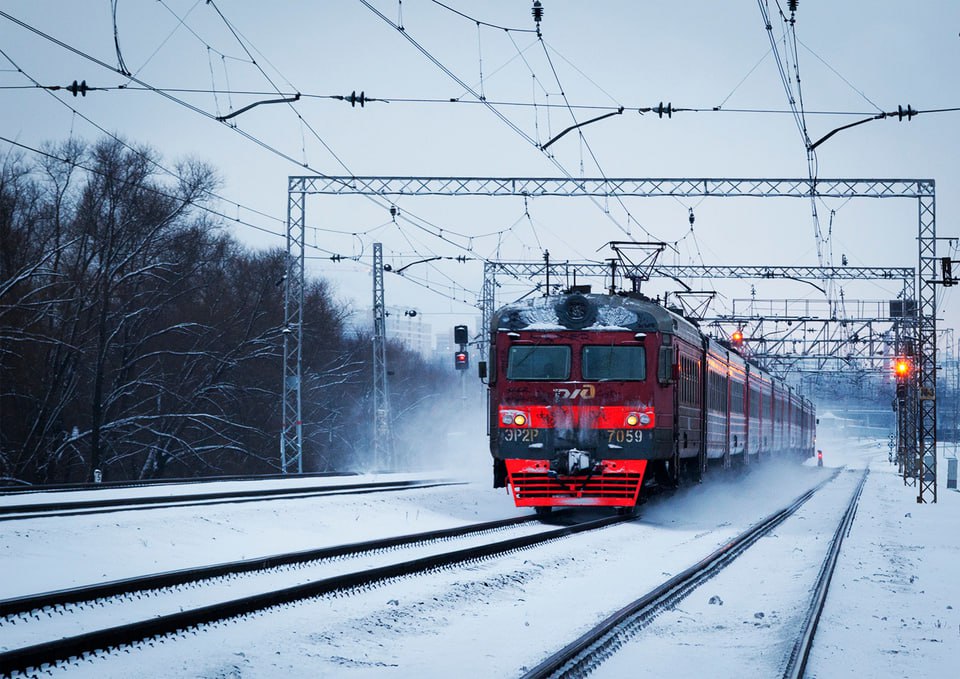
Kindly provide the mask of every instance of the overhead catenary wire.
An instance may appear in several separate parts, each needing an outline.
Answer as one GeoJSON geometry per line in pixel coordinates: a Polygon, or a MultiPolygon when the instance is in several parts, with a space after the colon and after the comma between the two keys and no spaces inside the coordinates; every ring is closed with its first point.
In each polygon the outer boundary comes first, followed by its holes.
{"type": "MultiPolygon", "coordinates": [[[[280,238],[284,237],[282,233],[278,233],[243,220],[238,217],[232,217],[220,211],[198,204],[199,209],[228,220],[280,238]]],[[[133,152],[142,156],[142,152],[134,148],[78,112],[68,106],[73,113],[79,115],[103,132],[120,143],[133,152]]],[[[70,162],[69,160],[57,157],[0,136],[0,139],[34,152],[39,153],[64,162],[70,162]]],[[[170,176],[177,176],[172,171],[159,164],[153,159],[146,157],[150,163],[170,176]]],[[[303,243],[305,247],[311,247],[316,250],[332,256],[338,256],[336,252],[307,243],[303,243]]],[[[207,194],[230,204],[237,204],[213,193],[207,194]]],[[[0,48],[1,54],[16,66],[15,62],[0,48]]],[[[17,71],[29,78],[30,76],[17,66],[17,71]]],[[[92,169],[81,165],[76,165],[82,169],[93,172],[92,169]]],[[[272,217],[277,222],[285,223],[285,221],[278,218],[272,217]]],[[[241,134],[245,134],[242,130],[238,130],[241,134]]]]}
{"type": "MultiPolygon", "coordinates": [[[[456,105],[474,106],[490,104],[495,106],[538,109],[570,109],[586,111],[617,111],[622,107],[615,105],[593,104],[556,104],[528,101],[494,100],[489,98],[485,101],[455,98],[396,97],[388,95],[377,97],[365,96],[365,103],[378,102],[393,104],[456,105]]],[[[147,91],[180,94],[218,94],[234,96],[271,96],[275,91],[191,88],[149,86],[101,85],[94,89],[101,92],[147,91]]],[[[687,113],[748,114],[771,115],[794,115],[793,110],[764,107],[748,107],[726,108],[719,106],[671,106],[671,114],[687,113]]],[[[875,111],[833,110],[804,110],[806,116],[860,117],[873,115],[875,111]]],[[[351,94],[324,94],[300,92],[300,99],[327,99],[350,103],[351,94]]],[[[65,85],[44,85],[39,83],[28,85],[0,85],[0,90],[46,89],[50,90],[65,89],[65,85]]],[[[912,115],[960,112],[960,105],[925,109],[913,109],[912,115]]],[[[643,114],[657,111],[658,105],[636,106],[623,106],[625,112],[635,112],[643,114]]],[[[283,91],[281,95],[285,97],[294,97],[299,93],[283,91]]],[[[884,117],[896,117],[897,111],[888,111],[884,117]]],[[[548,93],[541,85],[541,92],[548,93]]],[[[14,68],[8,72],[17,72],[14,68]]]]}
{"type": "MultiPolygon", "coordinates": [[[[301,123],[307,127],[311,132],[337,160],[345,170],[352,175],[354,174],[339,157],[335,154],[314,129],[300,114],[291,102],[287,104],[296,114],[301,123]]],[[[254,63],[256,63],[247,46],[241,38],[239,33],[227,19],[216,5],[216,3],[210,0],[209,4],[213,6],[215,10],[227,26],[238,42],[254,63]]],[[[277,93],[281,92],[280,88],[276,85],[268,75],[257,65],[258,68],[271,85],[273,85],[277,93]]],[[[355,97],[355,92],[351,97],[351,104],[355,97]]],[[[439,227],[435,227],[439,232],[443,232],[439,227]]],[[[364,196],[372,200],[373,196],[364,196]]],[[[466,249],[472,252],[472,246],[466,249]]],[[[412,223],[419,227],[415,222],[410,222],[412,223]]],[[[430,234],[436,236],[437,233],[430,234]]],[[[363,97],[363,92],[360,96],[363,97]]],[[[442,239],[445,240],[449,240],[445,238],[442,239]]],[[[461,244],[459,247],[463,247],[461,244]]]]}
{"type": "MultiPolygon", "coordinates": [[[[565,105],[561,104],[551,104],[548,102],[545,104],[541,102],[541,106],[554,108],[561,107],[569,109],[571,107],[570,104],[565,105]]],[[[476,104],[481,102],[465,101],[459,102],[447,102],[450,103],[455,103],[476,104]]],[[[302,166],[306,166],[305,162],[299,162],[298,165],[302,166]]],[[[531,105],[521,102],[517,103],[521,105],[531,105]]],[[[788,111],[780,111],[780,113],[791,113],[788,111]]],[[[807,114],[811,115],[812,113],[808,111],[807,114]]],[[[306,155],[304,155],[304,161],[306,160],[306,155]]],[[[732,110],[730,111],[722,111],[725,112],[733,112],[732,110]]],[[[133,90],[137,88],[129,88],[133,90]]],[[[706,111],[711,109],[703,109],[706,111]]],[[[142,88],[145,89],[152,89],[150,88],[142,88]]],[[[844,114],[842,111],[840,114],[844,114]]],[[[688,236],[684,236],[685,239],[688,236]]],[[[680,109],[675,109],[679,111],[680,109]]]]}
{"type": "Polygon", "coordinates": [[[526,33],[535,33],[536,29],[528,29],[503,26],[480,20],[472,16],[466,14],[438,0],[430,0],[435,4],[463,18],[475,23],[479,26],[483,26],[507,32],[526,33]]]}
{"type": "MultiPolygon", "coordinates": [[[[0,10],[0,15],[46,39],[108,70],[119,73],[117,69],[106,63],[78,49],[23,22],[0,10]]],[[[298,161],[289,154],[273,146],[235,125],[228,125],[231,130],[271,153],[300,167],[308,169],[318,176],[323,177],[327,175],[312,168],[308,163],[298,161]]],[[[199,113],[209,119],[216,119],[213,115],[177,97],[167,94],[166,98],[185,107],[192,112],[199,113]]],[[[155,93],[160,92],[157,88],[135,77],[130,78],[144,89],[155,93]]],[[[363,196],[383,208],[389,207],[391,203],[383,201],[383,197],[375,196],[363,196]]],[[[348,173],[352,173],[349,167],[340,161],[348,173]]],[[[233,221],[245,223],[240,220],[223,215],[233,221]]],[[[280,235],[265,229],[260,229],[275,235],[280,235]]],[[[320,249],[329,254],[338,254],[332,252],[320,249]]],[[[106,132],[102,127],[95,125],[100,130],[106,132]]],[[[36,80],[32,79],[35,85],[40,85],[36,80]]],[[[22,69],[18,68],[19,73],[23,73],[22,69]]],[[[9,60],[9,55],[4,54],[9,60]]]]}
{"type": "MultiPolygon", "coordinates": [[[[0,135],[0,141],[50,159],[68,164],[84,171],[103,176],[102,172],[78,162],[43,151],[0,135]]],[[[282,239],[284,235],[230,216],[218,210],[199,204],[192,206],[196,209],[232,222],[237,222],[254,229],[282,239]]],[[[404,274],[403,278],[427,290],[456,302],[461,302],[473,307],[475,303],[444,292],[436,285],[432,285],[422,279],[404,274]]],[[[335,252],[313,245],[305,243],[304,247],[332,256],[337,256],[335,252]]],[[[154,187],[143,187],[148,191],[167,198],[176,198],[171,194],[154,187]]],[[[347,257],[351,260],[370,268],[359,258],[347,257]]],[[[457,282],[456,287],[463,290],[463,286],[457,282]]],[[[323,257],[327,261],[333,257],[323,257]]],[[[317,259],[314,257],[304,257],[308,259],[317,259]]],[[[456,259],[454,256],[448,259],[456,259]]]]}
{"type": "MultiPolygon", "coordinates": [[[[549,51],[538,28],[538,37],[548,64],[553,74],[561,95],[575,124],[579,126],[575,113],[569,105],[569,101],[560,80],[549,51]]],[[[660,240],[634,218],[621,197],[617,196],[616,199],[626,215],[628,220],[628,226],[630,220],[637,224],[644,233],[654,240],[660,240]]],[[[591,147],[583,135],[582,130],[577,133],[581,141],[586,147],[595,165],[603,178],[608,179],[591,147]]],[[[629,228],[625,228],[616,221],[609,212],[605,210],[605,214],[627,235],[631,235],[629,228]]],[[[622,113],[622,107],[616,114],[622,113]]],[[[601,117],[608,117],[613,114],[609,114],[601,117]]]]}
{"type": "MultiPolygon", "coordinates": [[[[779,17],[786,27],[783,32],[783,39],[788,58],[792,56],[796,87],[796,96],[792,85],[793,79],[788,75],[789,63],[785,64],[780,54],[774,34],[767,0],[758,0],[758,4],[775,59],[779,75],[791,109],[794,113],[794,119],[804,144],[811,187],[810,204],[818,262],[819,266],[824,267],[823,246],[824,240],[817,209],[816,192],[816,181],[818,174],[818,160],[815,149],[811,144],[804,112],[802,90],[800,82],[796,35],[796,24],[795,20],[796,4],[791,4],[791,15],[788,20],[778,5],[779,17]]],[[[832,281],[824,280],[827,289],[824,294],[828,299],[832,297],[832,281]]]]}
{"type": "MultiPolygon", "coordinates": [[[[128,150],[142,158],[165,174],[171,177],[176,177],[176,173],[159,163],[155,160],[105,128],[101,126],[84,114],[74,108],[51,92],[51,97],[71,111],[71,138],[73,133],[72,122],[77,116],[106,136],[121,144],[128,150]]],[[[240,203],[214,192],[208,192],[208,195],[226,204],[233,205],[281,224],[285,224],[285,220],[240,203]]],[[[33,82],[37,82],[32,76],[24,71],[10,56],[7,52],[0,48],[0,54],[16,67],[16,71],[33,82]]],[[[268,233],[276,233],[265,229],[260,229],[268,233]]]]}
{"type": "MultiPolygon", "coordinates": [[[[468,90],[473,97],[479,100],[503,122],[532,146],[539,150],[537,141],[521,129],[494,106],[481,99],[479,92],[468,85],[415,39],[406,28],[401,28],[376,8],[367,0],[358,0],[384,22],[395,29],[410,43],[442,71],[462,87],[468,90]]],[[[603,207],[595,197],[591,196],[590,200],[620,229],[629,235],[629,230],[625,228],[607,211],[603,207]]],[[[575,178],[552,154],[543,153],[546,158],[569,179],[575,178]]]]}
{"type": "Polygon", "coordinates": [[[117,21],[117,12],[118,0],[111,0],[111,5],[113,25],[113,31],[114,41],[117,59],[118,70],[122,73],[126,75],[130,74],[125,63],[123,58],[119,40],[119,33],[117,21]]]}

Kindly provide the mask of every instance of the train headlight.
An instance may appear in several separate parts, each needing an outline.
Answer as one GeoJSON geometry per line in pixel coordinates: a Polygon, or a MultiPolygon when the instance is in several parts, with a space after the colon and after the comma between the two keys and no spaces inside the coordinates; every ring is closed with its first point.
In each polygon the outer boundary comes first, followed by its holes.
{"type": "Polygon", "coordinates": [[[626,424],[631,427],[636,426],[640,423],[640,417],[635,413],[630,413],[626,419],[626,424]]]}
{"type": "Polygon", "coordinates": [[[505,410],[500,412],[500,420],[502,425],[510,427],[512,426],[521,427],[528,425],[529,419],[526,413],[518,410],[505,410]]]}
{"type": "Polygon", "coordinates": [[[643,426],[650,424],[651,420],[651,416],[647,413],[641,413],[639,416],[639,423],[643,426]]]}

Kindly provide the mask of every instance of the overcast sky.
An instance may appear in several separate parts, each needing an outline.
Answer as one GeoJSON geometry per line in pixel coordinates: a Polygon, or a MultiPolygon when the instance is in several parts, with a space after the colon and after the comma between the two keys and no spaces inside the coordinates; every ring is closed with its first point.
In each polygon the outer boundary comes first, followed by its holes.
{"type": "MultiPolygon", "coordinates": [[[[67,2],[0,2],[0,91],[3,114],[0,136],[33,148],[74,136],[93,140],[107,132],[159,150],[169,168],[186,155],[206,160],[220,171],[229,231],[254,248],[283,246],[289,174],[685,177],[806,177],[808,160],[757,2],[582,2],[543,0],[542,41],[535,35],[530,2],[403,1],[251,2],[188,0],[67,2]],[[539,147],[567,127],[621,106],[625,112],[566,135],[544,152],[539,147]],[[68,85],[74,80],[109,89],[78,96],[35,86],[68,85]],[[264,104],[222,122],[215,120],[253,103],[298,93],[299,102],[264,104]],[[637,111],[661,103],[699,110],[665,117],[637,111]],[[360,107],[330,97],[355,92],[377,100],[360,107]],[[118,74],[122,64],[134,79],[118,74]]],[[[308,272],[331,278],[340,296],[360,309],[370,306],[372,243],[379,240],[393,269],[429,257],[469,257],[418,264],[386,279],[386,304],[420,309],[437,329],[474,318],[484,259],[539,260],[546,248],[553,259],[604,260],[611,240],[655,240],[673,243],[662,263],[815,265],[820,261],[809,199],[630,199],[624,200],[480,198],[410,198],[376,203],[359,197],[314,197],[307,204],[308,272]],[[401,210],[395,221],[387,210],[391,201],[401,210]]],[[[839,126],[906,105],[922,111],[960,106],[960,2],[800,1],[796,16],[797,63],[808,136],[814,141],[839,126]]],[[[934,178],[938,236],[958,236],[960,112],[921,114],[910,121],[878,120],[839,133],[817,149],[818,177],[934,178]]],[[[917,267],[916,200],[818,200],[823,264],[917,267]]],[[[769,4],[773,34],[796,96],[796,73],[779,10],[790,15],[787,2],[769,4]]],[[[822,297],[812,286],[753,282],[756,298],[822,297]]],[[[846,299],[882,300],[896,297],[895,285],[844,285],[846,299]]],[[[751,295],[750,281],[718,283],[718,312],[751,295]]],[[[949,293],[940,302],[941,327],[955,327],[960,316],[949,293]]],[[[654,281],[647,290],[653,295],[677,287],[671,281],[654,281]]],[[[948,241],[940,241],[938,255],[955,254],[948,241]]]]}

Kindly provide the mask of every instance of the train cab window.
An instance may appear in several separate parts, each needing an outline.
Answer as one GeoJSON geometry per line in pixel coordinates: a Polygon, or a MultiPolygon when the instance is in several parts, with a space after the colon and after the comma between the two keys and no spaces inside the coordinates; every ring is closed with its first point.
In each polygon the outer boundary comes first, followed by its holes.
{"type": "Polygon", "coordinates": [[[516,345],[510,347],[508,356],[507,379],[519,381],[539,381],[566,380],[570,378],[571,355],[571,348],[567,346],[521,346],[516,345]]]}
{"type": "Polygon", "coordinates": [[[582,356],[582,376],[584,380],[643,381],[646,377],[646,355],[644,346],[607,346],[594,345],[583,347],[582,356]]]}

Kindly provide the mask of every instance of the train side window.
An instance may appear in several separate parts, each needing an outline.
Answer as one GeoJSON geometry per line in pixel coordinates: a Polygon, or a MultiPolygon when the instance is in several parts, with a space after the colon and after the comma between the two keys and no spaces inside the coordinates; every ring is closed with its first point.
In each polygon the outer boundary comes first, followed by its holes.
{"type": "Polygon", "coordinates": [[[571,347],[562,345],[540,346],[516,346],[511,346],[508,354],[507,379],[518,381],[547,381],[566,380],[570,378],[571,356],[571,347]]]}
{"type": "Polygon", "coordinates": [[[589,345],[582,348],[582,376],[584,380],[643,381],[646,377],[646,355],[644,346],[613,346],[589,345]]]}

